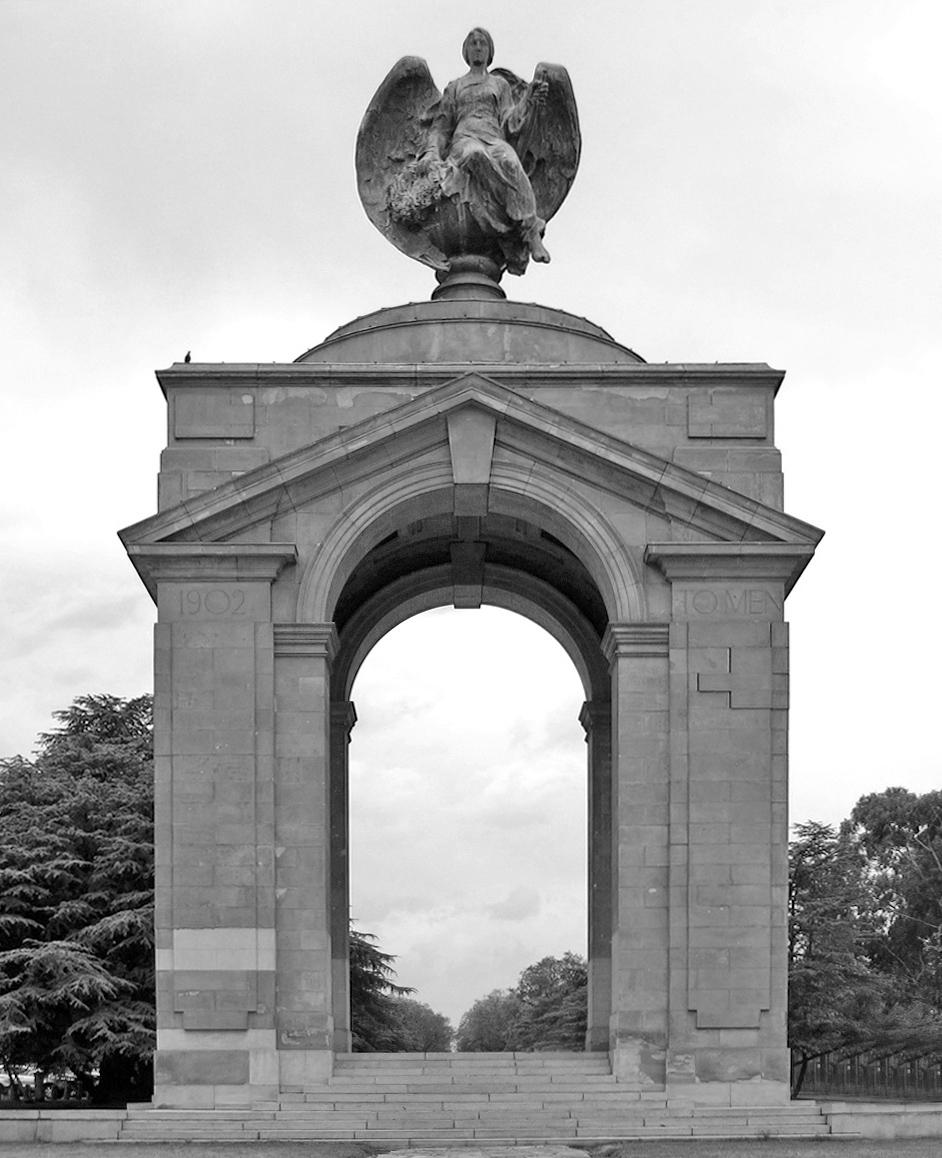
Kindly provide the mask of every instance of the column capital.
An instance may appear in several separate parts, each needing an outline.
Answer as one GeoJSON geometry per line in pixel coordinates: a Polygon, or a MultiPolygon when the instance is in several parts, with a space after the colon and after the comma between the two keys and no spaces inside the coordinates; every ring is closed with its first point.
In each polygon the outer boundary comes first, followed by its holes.
{"type": "Polygon", "coordinates": [[[357,721],[357,715],[353,700],[333,700],[330,706],[331,727],[342,729],[346,736],[349,737],[357,721]]]}
{"type": "Polygon", "coordinates": [[[729,543],[680,542],[674,543],[648,543],[643,557],[646,563],[656,567],[670,581],[736,582],[745,580],[783,583],[787,595],[815,552],[815,544],[759,541],[729,543]]]}
{"type": "Polygon", "coordinates": [[[608,623],[601,642],[601,650],[606,661],[610,666],[616,658],[627,657],[652,657],[668,655],[669,632],[669,623],[608,623]]]}
{"type": "Polygon", "coordinates": [[[339,647],[337,630],[333,623],[274,623],[274,651],[276,656],[324,658],[331,663],[339,647]]]}
{"type": "Polygon", "coordinates": [[[284,567],[297,562],[298,552],[295,544],[287,543],[239,544],[225,543],[173,543],[131,545],[127,547],[128,554],[152,598],[156,601],[158,582],[192,583],[197,582],[221,583],[273,582],[284,567]]]}
{"type": "Polygon", "coordinates": [[[611,702],[607,700],[592,700],[584,702],[579,714],[579,721],[585,731],[587,739],[591,736],[594,729],[600,725],[606,727],[610,724],[612,712],[611,702]]]}

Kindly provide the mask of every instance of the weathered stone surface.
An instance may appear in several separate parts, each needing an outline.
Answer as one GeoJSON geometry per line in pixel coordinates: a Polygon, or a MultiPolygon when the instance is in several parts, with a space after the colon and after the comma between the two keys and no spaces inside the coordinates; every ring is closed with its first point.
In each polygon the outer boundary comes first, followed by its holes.
{"type": "Polygon", "coordinates": [[[488,73],[495,47],[488,31],[475,27],[465,39],[461,52],[470,70],[438,92],[424,60],[405,56],[394,66],[370,102],[357,138],[356,163],[360,198],[371,221],[398,249],[438,270],[442,292],[462,297],[485,293],[503,296],[496,283],[505,267],[518,276],[525,271],[529,259],[545,263],[551,259],[542,242],[545,225],[566,196],[577,169],[581,144],[576,107],[567,71],[559,65],[539,64],[530,86],[504,68],[488,73]]]}
{"type": "MultiPolygon", "coordinates": [[[[573,1146],[548,1145],[528,1146],[524,1145],[514,1146],[492,1145],[494,1146],[472,1146],[462,1147],[462,1155],[466,1158],[588,1158],[587,1152],[573,1146]]],[[[388,1151],[390,1158],[452,1158],[452,1150],[446,1148],[420,1147],[388,1151]]]]}
{"type": "Polygon", "coordinates": [[[505,606],[547,627],[569,654],[584,685],[589,783],[589,1051],[609,1052],[618,1083],[605,1097],[669,1097],[674,1107],[774,1105],[788,1097],[785,1035],[788,647],[785,602],[822,533],[781,511],[779,456],[771,440],[773,399],[782,375],[764,366],[649,366],[592,324],[560,312],[503,301],[442,301],[388,310],[350,324],[291,366],[177,366],[159,375],[175,418],[164,459],[160,512],[122,534],[157,607],[155,687],[158,997],[158,1105],[228,1108],[323,1085],[350,1043],[348,948],[347,747],[355,713],[349,694],[360,664],[376,641],[410,614],[444,604],[505,606]]]}
{"type": "Polygon", "coordinates": [[[155,1085],[175,1086],[233,1084],[249,1084],[249,1053],[241,1050],[205,1050],[183,1049],[158,1051],[155,1057],[155,1085]]]}

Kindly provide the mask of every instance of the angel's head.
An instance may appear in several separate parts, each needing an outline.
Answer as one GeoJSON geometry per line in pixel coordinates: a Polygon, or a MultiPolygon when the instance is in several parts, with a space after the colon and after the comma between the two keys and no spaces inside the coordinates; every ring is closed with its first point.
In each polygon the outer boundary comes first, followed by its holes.
{"type": "Polygon", "coordinates": [[[472,63],[471,54],[474,49],[486,53],[486,60],[479,61],[489,67],[494,57],[494,44],[493,39],[488,31],[477,26],[469,32],[462,45],[462,54],[465,61],[470,67],[472,63]]]}

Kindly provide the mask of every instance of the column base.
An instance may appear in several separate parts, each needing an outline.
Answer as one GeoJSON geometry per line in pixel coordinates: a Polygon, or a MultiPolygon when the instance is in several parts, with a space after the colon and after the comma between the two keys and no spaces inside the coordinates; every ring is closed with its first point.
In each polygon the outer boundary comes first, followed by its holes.
{"type": "Polygon", "coordinates": [[[151,1105],[155,1109],[244,1109],[249,1110],[278,1103],[279,1091],[278,1085],[255,1085],[199,1084],[185,1085],[161,1083],[156,1085],[151,1105]]]}
{"type": "Polygon", "coordinates": [[[587,1031],[585,1041],[585,1048],[586,1052],[607,1052],[609,1049],[609,1035],[607,1027],[599,1026],[590,1026],[587,1031]]]}
{"type": "Polygon", "coordinates": [[[620,1034],[615,1047],[611,1052],[612,1071],[619,1082],[631,1083],[634,1087],[650,1087],[654,1089],[663,1089],[665,1082],[665,1070],[666,1052],[663,1046],[659,1046],[640,1037],[633,1038],[620,1034]]]}
{"type": "Polygon", "coordinates": [[[788,1105],[791,1099],[789,1083],[763,1079],[756,1079],[734,1082],[687,1080],[672,1078],[666,1086],[669,1108],[678,1110],[698,1106],[739,1107],[763,1107],[788,1105]]]}
{"type": "Polygon", "coordinates": [[[674,1048],[668,1055],[666,1087],[670,1101],[675,1104],[726,1106],[780,1106],[790,1102],[790,1059],[788,1049],[726,1046],[705,1046],[684,1051],[674,1048]]]}
{"type": "Polygon", "coordinates": [[[152,1104],[154,1108],[183,1109],[251,1108],[276,1102],[281,1091],[288,1087],[302,1088],[308,1085],[324,1085],[333,1073],[333,1052],[329,1050],[277,1050],[274,1030],[255,1030],[227,1033],[189,1032],[170,1029],[159,1031],[159,1047],[154,1057],[155,1091],[152,1104]]]}
{"type": "Polygon", "coordinates": [[[326,1084],[332,1076],[334,1055],[332,1050],[285,1050],[279,1052],[280,1078],[281,1088],[295,1087],[304,1088],[310,1085],[326,1084]]]}
{"type": "Polygon", "coordinates": [[[598,955],[592,957],[591,950],[588,967],[587,1006],[587,1029],[585,1043],[586,1051],[607,1051],[610,1046],[611,999],[612,987],[612,965],[610,957],[598,955]]]}

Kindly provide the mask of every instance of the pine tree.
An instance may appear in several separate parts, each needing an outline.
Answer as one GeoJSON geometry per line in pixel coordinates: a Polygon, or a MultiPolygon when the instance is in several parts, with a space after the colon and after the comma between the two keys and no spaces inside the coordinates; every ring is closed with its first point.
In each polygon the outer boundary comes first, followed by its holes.
{"type": "Polygon", "coordinates": [[[146,1095],[154,1037],[153,895],[153,783],[150,696],[127,700],[107,695],[87,695],[55,715],[59,727],[41,736],[38,753],[32,763],[19,757],[0,762],[0,1062],[12,1075],[17,1067],[31,1065],[44,1074],[71,1070],[96,1102],[146,1095]]]}
{"type": "Polygon", "coordinates": [[[352,1049],[356,1052],[381,1052],[398,1051],[411,1048],[401,1044],[401,1036],[396,1011],[396,998],[405,997],[415,990],[395,984],[393,963],[395,956],[380,950],[375,935],[350,928],[349,954],[352,1049]]]}

